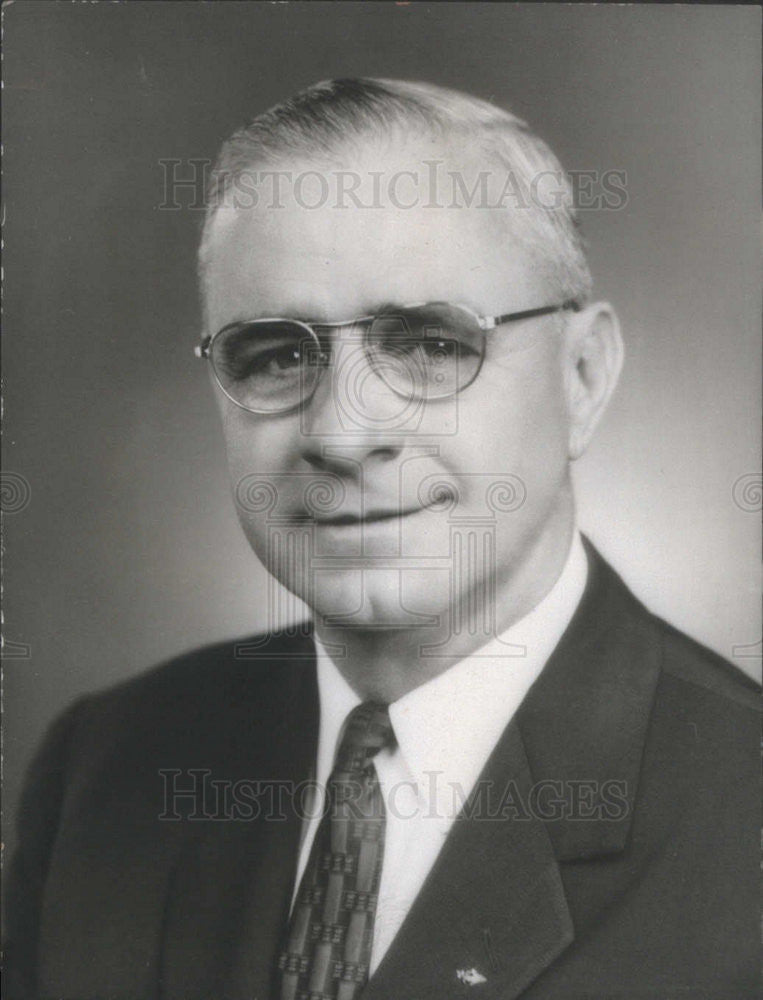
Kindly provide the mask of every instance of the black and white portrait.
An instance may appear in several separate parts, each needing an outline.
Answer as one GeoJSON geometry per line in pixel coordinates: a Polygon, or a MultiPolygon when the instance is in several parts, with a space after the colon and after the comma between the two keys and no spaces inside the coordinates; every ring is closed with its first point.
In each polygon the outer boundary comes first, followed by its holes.
{"type": "Polygon", "coordinates": [[[759,996],[760,352],[760,10],[742,6],[455,3],[26,3],[4,6],[4,555],[5,985],[9,1000],[733,1000],[759,996]]]}

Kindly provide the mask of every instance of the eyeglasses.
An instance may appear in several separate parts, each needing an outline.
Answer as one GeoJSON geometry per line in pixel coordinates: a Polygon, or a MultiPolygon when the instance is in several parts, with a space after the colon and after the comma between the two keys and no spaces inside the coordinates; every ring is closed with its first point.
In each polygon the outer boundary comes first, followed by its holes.
{"type": "Polygon", "coordinates": [[[463,306],[440,302],[404,307],[346,321],[321,323],[281,318],[266,318],[229,324],[194,348],[197,357],[210,360],[215,379],[226,396],[236,405],[255,414],[283,414],[309,403],[325,371],[332,363],[331,332],[347,326],[361,335],[350,342],[359,347],[376,375],[396,394],[410,400],[438,400],[456,395],[473,383],[480,371],[485,357],[486,333],[504,324],[581,308],[577,302],[572,301],[498,316],[479,316],[463,306]]]}

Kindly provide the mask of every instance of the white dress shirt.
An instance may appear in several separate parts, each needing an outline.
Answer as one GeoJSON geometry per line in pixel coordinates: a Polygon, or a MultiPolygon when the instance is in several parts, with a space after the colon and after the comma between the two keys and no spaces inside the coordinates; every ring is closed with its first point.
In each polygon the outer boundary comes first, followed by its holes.
{"type": "MultiPolygon", "coordinates": [[[[532,611],[496,639],[391,704],[389,712],[397,744],[378,753],[374,760],[386,809],[384,856],[376,915],[370,973],[374,972],[395,936],[423,884],[464,801],[468,797],[499,738],[558,643],[579,604],[587,579],[587,559],[579,535],[576,531],[563,572],[549,593],[532,611]]],[[[325,800],[325,792],[345,718],[363,700],[354,692],[316,637],[320,722],[315,777],[317,794],[303,833],[294,896],[304,873],[325,800]]]]}

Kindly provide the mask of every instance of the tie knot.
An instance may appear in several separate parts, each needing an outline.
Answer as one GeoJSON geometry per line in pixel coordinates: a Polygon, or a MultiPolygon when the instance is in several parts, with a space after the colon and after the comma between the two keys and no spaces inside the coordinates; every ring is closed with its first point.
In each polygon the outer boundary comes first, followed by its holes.
{"type": "Polygon", "coordinates": [[[394,734],[387,706],[379,703],[365,702],[351,711],[347,717],[336,761],[337,767],[342,770],[351,771],[362,771],[381,749],[394,743],[394,734]]]}

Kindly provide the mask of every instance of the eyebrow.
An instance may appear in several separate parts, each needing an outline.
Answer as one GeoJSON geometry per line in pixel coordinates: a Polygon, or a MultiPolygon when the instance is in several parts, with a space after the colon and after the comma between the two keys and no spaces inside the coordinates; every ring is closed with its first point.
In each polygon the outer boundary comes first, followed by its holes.
{"type": "Polygon", "coordinates": [[[389,301],[385,301],[370,306],[363,310],[358,312],[351,316],[341,317],[337,319],[331,319],[321,320],[317,319],[313,316],[297,315],[293,315],[284,314],[289,318],[295,319],[301,322],[310,323],[314,324],[318,326],[328,323],[337,323],[350,322],[363,317],[383,315],[403,310],[411,307],[389,301]]]}
{"type": "MultiPolygon", "coordinates": [[[[275,314],[255,316],[251,315],[232,321],[234,323],[244,323],[256,320],[278,318],[288,319],[317,326],[350,323],[361,318],[384,315],[392,315],[415,307],[419,308],[446,301],[438,299],[404,304],[388,300],[381,301],[370,306],[352,316],[347,316],[322,320],[299,309],[293,312],[285,311],[275,314]]],[[[481,317],[482,312],[475,306],[465,301],[460,303],[481,317]]]]}

